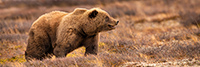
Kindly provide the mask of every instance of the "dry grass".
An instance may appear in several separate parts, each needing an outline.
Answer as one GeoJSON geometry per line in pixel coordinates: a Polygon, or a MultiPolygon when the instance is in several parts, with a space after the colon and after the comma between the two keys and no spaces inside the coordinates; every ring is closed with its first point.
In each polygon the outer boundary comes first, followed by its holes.
{"type": "Polygon", "coordinates": [[[25,67],[41,67],[45,66],[56,67],[62,67],[67,66],[72,67],[76,66],[77,67],[110,67],[123,66],[127,64],[130,66],[138,65],[145,66],[145,64],[151,66],[152,64],[157,65],[169,65],[175,61],[173,66],[176,65],[181,66],[177,63],[181,63],[183,62],[178,60],[191,59],[195,61],[187,64],[181,65],[182,66],[199,66],[200,56],[200,31],[199,27],[200,19],[200,9],[199,0],[150,0],[135,0],[131,1],[113,0],[102,0],[98,2],[94,2],[93,0],[80,0],[80,2],[70,0],[68,1],[59,1],[54,3],[54,1],[39,1],[39,3],[31,2],[27,3],[27,1],[14,3],[14,1],[0,3],[0,41],[0,66],[6,67],[9,66],[16,67],[14,66],[25,67]],[[86,48],[82,47],[72,52],[65,57],[67,58],[55,58],[55,56],[52,58],[46,59],[42,61],[34,60],[27,62],[24,57],[24,52],[26,49],[27,43],[28,31],[32,23],[41,15],[47,12],[55,10],[67,11],[68,12],[73,11],[73,9],[78,7],[89,8],[95,7],[99,7],[105,10],[112,16],[120,20],[118,27],[114,30],[106,32],[102,32],[100,37],[99,50],[98,55],[94,56],[95,55],[84,56],[85,49],[86,48]]]}

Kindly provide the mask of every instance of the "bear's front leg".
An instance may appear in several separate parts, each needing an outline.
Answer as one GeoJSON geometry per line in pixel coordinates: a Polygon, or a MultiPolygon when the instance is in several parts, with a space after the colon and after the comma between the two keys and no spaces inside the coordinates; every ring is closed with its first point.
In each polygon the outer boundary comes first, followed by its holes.
{"type": "Polygon", "coordinates": [[[97,55],[98,49],[99,35],[98,33],[97,35],[95,35],[91,37],[85,39],[83,43],[83,44],[86,48],[85,56],[89,54],[92,54],[97,55]]]}
{"type": "Polygon", "coordinates": [[[98,44],[94,44],[91,46],[86,47],[85,57],[86,56],[90,54],[92,54],[97,55],[98,49],[98,44]]]}
{"type": "Polygon", "coordinates": [[[72,32],[73,31],[69,31],[66,33],[62,33],[58,35],[56,43],[54,47],[54,51],[53,52],[56,57],[64,57],[70,52],[79,47],[79,45],[82,40],[82,38],[78,35],[72,32]]]}
{"type": "Polygon", "coordinates": [[[56,57],[64,57],[68,54],[66,53],[69,53],[70,50],[69,49],[70,47],[65,46],[67,45],[71,46],[69,44],[63,45],[59,45],[61,44],[58,45],[55,47],[53,52],[56,57]]]}

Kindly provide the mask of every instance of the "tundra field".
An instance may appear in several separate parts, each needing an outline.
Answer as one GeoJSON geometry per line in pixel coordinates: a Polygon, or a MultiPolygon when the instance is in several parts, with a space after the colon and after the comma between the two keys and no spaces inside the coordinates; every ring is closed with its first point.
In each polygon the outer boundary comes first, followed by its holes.
{"type": "Polygon", "coordinates": [[[65,66],[72,67],[123,67],[146,66],[187,66],[196,67],[200,66],[200,4],[200,0],[65,0],[67,1],[61,0],[32,0],[28,1],[24,0],[20,1],[12,0],[0,0],[0,67],[67,67],[65,66]],[[75,50],[69,54],[64,58],[55,58],[55,56],[41,61],[37,60],[33,60],[29,62],[26,62],[24,54],[26,49],[27,43],[28,32],[31,25],[37,18],[43,14],[56,10],[71,12],[76,8],[85,8],[89,9],[94,7],[98,7],[106,11],[113,17],[119,20],[120,22],[116,29],[111,31],[106,32],[102,32],[100,37],[99,50],[98,55],[94,55],[84,56],[85,48],[83,47],[75,50]]]}

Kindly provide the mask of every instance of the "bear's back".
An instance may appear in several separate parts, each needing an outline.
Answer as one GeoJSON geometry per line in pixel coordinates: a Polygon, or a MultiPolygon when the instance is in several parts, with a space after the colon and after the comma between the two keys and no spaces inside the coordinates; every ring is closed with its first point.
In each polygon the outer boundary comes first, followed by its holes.
{"type": "Polygon", "coordinates": [[[53,11],[48,13],[47,13],[39,17],[32,25],[32,27],[39,28],[44,28],[48,26],[53,27],[58,24],[59,24],[63,16],[67,15],[68,13],[60,11],[53,11]]]}

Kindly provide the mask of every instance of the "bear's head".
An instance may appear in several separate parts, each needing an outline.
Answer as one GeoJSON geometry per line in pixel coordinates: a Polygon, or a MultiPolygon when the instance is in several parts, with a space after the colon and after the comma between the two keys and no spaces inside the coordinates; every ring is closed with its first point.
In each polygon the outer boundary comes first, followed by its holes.
{"type": "Polygon", "coordinates": [[[99,8],[92,8],[94,9],[86,10],[85,11],[83,15],[85,20],[86,19],[87,20],[85,24],[83,26],[83,30],[86,34],[91,35],[93,35],[103,31],[107,31],[115,29],[116,25],[120,22],[119,21],[110,16],[107,12],[99,8]]]}

